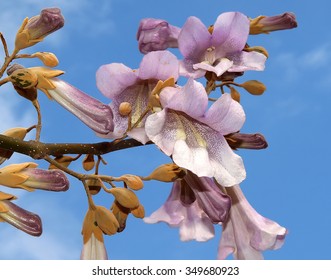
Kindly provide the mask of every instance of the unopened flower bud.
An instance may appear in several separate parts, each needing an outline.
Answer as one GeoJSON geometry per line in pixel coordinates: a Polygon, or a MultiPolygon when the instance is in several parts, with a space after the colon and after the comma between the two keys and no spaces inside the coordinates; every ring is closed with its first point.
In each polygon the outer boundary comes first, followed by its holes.
{"type": "Polygon", "coordinates": [[[28,89],[36,86],[38,82],[38,77],[36,73],[27,68],[22,68],[24,69],[18,69],[16,70],[9,76],[10,80],[13,84],[13,85],[23,89],[28,89]]]}
{"type": "Polygon", "coordinates": [[[143,182],[140,177],[136,176],[137,175],[126,174],[124,175],[122,175],[119,179],[124,181],[127,186],[131,189],[135,190],[139,190],[143,188],[143,182]]]}
{"type": "Polygon", "coordinates": [[[139,43],[139,50],[145,54],[152,51],[164,50],[168,48],[177,48],[178,44],[177,40],[180,32],[180,28],[171,25],[167,22],[163,20],[159,19],[149,18],[141,20],[138,30],[137,35],[137,39],[139,43]]]}
{"type": "Polygon", "coordinates": [[[264,149],[268,147],[268,144],[266,140],[263,135],[258,133],[254,134],[233,133],[232,134],[226,135],[225,138],[227,141],[230,147],[235,150],[239,148],[249,149],[253,149],[257,150],[260,149],[264,149]]]}
{"type": "Polygon", "coordinates": [[[22,184],[27,188],[59,192],[62,191],[67,191],[69,188],[69,182],[64,172],[60,170],[48,170],[33,168],[26,168],[19,174],[28,176],[28,179],[22,184]]]}
{"type": "Polygon", "coordinates": [[[143,206],[144,205],[139,204],[139,206],[137,208],[133,209],[131,209],[131,214],[132,212],[133,216],[137,218],[141,218],[141,219],[145,217],[145,210],[143,206]]]}
{"type": "Polygon", "coordinates": [[[17,164],[12,164],[7,166],[0,169],[0,184],[8,187],[15,188],[21,188],[30,191],[37,189],[52,191],[66,191],[69,187],[69,182],[65,175],[63,171],[57,170],[49,170],[37,169],[37,164],[30,162],[25,163],[17,164]]]}
{"type": "Polygon", "coordinates": [[[119,114],[124,117],[129,115],[131,113],[132,109],[132,107],[130,103],[126,102],[122,102],[119,106],[119,114]]]}
{"type": "Polygon", "coordinates": [[[273,31],[289,29],[296,28],[297,24],[296,19],[294,14],[289,12],[280,15],[272,16],[260,16],[251,20],[250,23],[250,34],[253,35],[264,33],[268,33],[273,31]]]}
{"type": "Polygon", "coordinates": [[[58,59],[57,59],[56,55],[50,52],[39,52],[32,54],[31,57],[36,57],[40,59],[43,63],[45,66],[50,67],[56,67],[59,63],[58,59]]]}
{"type": "Polygon", "coordinates": [[[111,188],[110,191],[118,202],[118,203],[124,207],[131,209],[133,209],[139,206],[139,202],[138,198],[134,192],[128,189],[124,188],[111,188]]]}
{"type": "Polygon", "coordinates": [[[126,225],[127,218],[131,210],[122,206],[115,200],[111,208],[111,209],[119,224],[118,232],[122,232],[125,229],[126,225]]]}
{"type": "Polygon", "coordinates": [[[230,92],[232,99],[240,103],[240,94],[234,87],[230,87],[230,92]]]}
{"type": "Polygon", "coordinates": [[[89,171],[93,169],[95,165],[94,156],[95,155],[89,154],[88,155],[87,154],[83,160],[83,167],[85,171],[89,171]]]}
{"type": "Polygon", "coordinates": [[[95,215],[95,219],[97,226],[101,229],[104,234],[108,235],[112,235],[116,233],[119,227],[119,224],[116,218],[112,212],[108,209],[102,206],[96,206],[95,215]]]}
{"type": "Polygon", "coordinates": [[[119,224],[116,218],[113,213],[104,207],[100,206],[96,206],[95,208],[89,208],[84,219],[82,231],[84,245],[81,254],[81,259],[107,259],[107,254],[106,249],[104,245],[104,241],[103,234],[114,234],[118,231],[119,224]]]}
{"type": "Polygon", "coordinates": [[[170,164],[164,164],[158,167],[148,176],[143,179],[146,180],[156,180],[164,182],[172,182],[178,179],[184,178],[183,177],[187,174],[186,170],[180,167],[173,163],[168,163],[170,164]]]}
{"type": "Polygon", "coordinates": [[[32,46],[41,41],[48,35],[61,28],[64,26],[64,19],[61,13],[61,10],[57,8],[46,8],[41,11],[40,15],[35,16],[29,19],[27,17],[24,21],[21,27],[17,33],[15,41],[15,48],[19,50],[32,46]]]}
{"type": "MultiPolygon", "coordinates": [[[[9,77],[16,71],[18,71],[15,73],[21,73],[17,70],[24,71],[22,70],[28,71],[31,75],[31,79],[27,79],[27,83],[24,83],[23,80],[16,83],[17,79],[22,79],[19,77],[14,78],[16,79],[11,79],[14,88],[18,94],[27,99],[33,102],[33,101],[37,99],[37,93],[36,84],[32,85],[34,86],[22,88],[20,84],[26,85],[30,82],[32,83],[34,79],[32,77],[37,73],[35,73],[19,64],[14,64],[7,69],[7,74],[9,77]]],[[[38,77],[37,79],[37,84],[38,82],[38,77]]]]}
{"type": "Polygon", "coordinates": [[[247,91],[253,95],[259,95],[263,94],[266,89],[265,85],[261,82],[256,80],[249,80],[239,85],[242,87],[247,91]]]}
{"type": "Polygon", "coordinates": [[[33,236],[40,236],[42,232],[42,225],[41,220],[39,216],[22,208],[11,202],[11,198],[8,199],[0,200],[0,217],[1,221],[4,221],[21,230],[33,236]]]}
{"type": "MultiPolygon", "coordinates": [[[[68,167],[71,163],[71,162],[75,160],[76,159],[70,156],[65,156],[61,155],[54,158],[54,160],[60,164],[65,167],[68,167]]],[[[59,168],[52,164],[50,164],[49,169],[57,169],[59,168]]]]}
{"type": "MultiPolygon", "coordinates": [[[[57,78],[53,78],[51,79],[47,79],[48,84],[40,90],[43,90],[47,95],[47,96],[59,103],[62,106],[77,117],[90,128],[96,132],[105,135],[112,131],[114,127],[113,118],[113,113],[109,105],[105,104],[81,91],[69,84],[57,78]]],[[[38,86],[39,89],[39,83],[38,86]]]]}
{"type": "Polygon", "coordinates": [[[99,180],[95,179],[88,179],[90,180],[86,180],[86,183],[88,187],[89,191],[91,195],[96,195],[100,191],[102,186],[100,185],[102,184],[99,180]]]}
{"type": "MultiPolygon", "coordinates": [[[[22,140],[24,139],[27,133],[27,129],[22,127],[15,127],[17,128],[12,128],[2,133],[3,135],[17,139],[22,140]]],[[[0,165],[7,159],[8,159],[12,156],[13,152],[8,150],[2,149],[0,149],[0,165]]]]}

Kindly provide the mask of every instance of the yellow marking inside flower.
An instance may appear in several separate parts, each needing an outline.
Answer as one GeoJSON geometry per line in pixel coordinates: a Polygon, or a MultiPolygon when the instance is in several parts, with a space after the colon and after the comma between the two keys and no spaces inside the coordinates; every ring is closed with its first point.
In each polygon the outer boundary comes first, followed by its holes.
{"type": "Polygon", "coordinates": [[[183,123],[179,115],[175,113],[176,114],[174,114],[178,124],[178,127],[176,131],[176,140],[186,140],[186,135],[183,123]]]}
{"type": "Polygon", "coordinates": [[[199,146],[205,148],[207,147],[207,143],[206,142],[201,135],[197,130],[195,126],[190,122],[188,122],[188,124],[195,137],[196,140],[199,146]]]}
{"type": "Polygon", "coordinates": [[[140,87],[140,89],[136,97],[135,104],[135,109],[134,107],[133,113],[131,117],[131,123],[134,124],[139,120],[143,112],[141,104],[142,106],[143,93],[145,88],[145,84],[142,84],[140,87]]]}
{"type": "Polygon", "coordinates": [[[185,128],[190,130],[196,141],[199,146],[205,148],[207,147],[207,143],[191,121],[184,117],[177,114],[175,114],[177,121],[178,125],[179,123],[179,127],[177,130],[176,140],[186,140],[187,136],[186,131],[185,133],[185,128]],[[182,119],[183,117],[184,121],[182,119]],[[185,122],[185,126],[184,124],[185,122]]]}

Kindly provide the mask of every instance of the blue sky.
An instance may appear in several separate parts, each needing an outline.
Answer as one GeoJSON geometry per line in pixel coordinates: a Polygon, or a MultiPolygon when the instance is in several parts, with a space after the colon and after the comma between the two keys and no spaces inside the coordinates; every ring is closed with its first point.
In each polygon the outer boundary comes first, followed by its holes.
{"type": "MultiPolygon", "coordinates": [[[[207,25],[212,24],[220,13],[228,11],[239,11],[251,17],[261,15],[275,15],[288,11],[295,12],[299,25],[297,29],[248,38],[250,45],[263,45],[270,55],[264,72],[245,73],[244,79],[258,79],[266,84],[267,90],[263,96],[251,96],[243,92],[242,101],[247,119],[241,132],[250,133],[261,132],[269,143],[268,149],[260,151],[238,151],[244,160],[248,178],[241,185],[248,200],[260,214],[276,221],[289,230],[284,246],[278,251],[269,251],[264,254],[266,259],[330,259],[331,237],[331,196],[329,162],[331,151],[328,142],[331,136],[328,126],[331,115],[330,107],[331,95],[331,39],[328,18],[331,4],[325,0],[318,0],[303,4],[299,1],[244,0],[230,1],[196,1],[109,0],[92,1],[84,0],[61,1],[14,0],[0,3],[0,28],[11,48],[16,30],[24,17],[39,14],[41,8],[55,6],[61,8],[66,20],[65,27],[28,51],[53,51],[61,61],[57,68],[66,71],[63,79],[104,102],[109,102],[95,87],[95,72],[102,64],[121,62],[132,68],[137,68],[142,58],[137,48],[136,33],[140,19],[147,17],[161,18],[180,28],[191,14],[198,17],[207,25]]],[[[82,186],[79,181],[71,180],[71,188],[67,193],[17,192],[19,205],[39,214],[43,220],[44,234],[35,239],[4,224],[0,223],[0,238],[1,242],[0,259],[78,259],[82,244],[80,231],[87,204],[82,186]]],[[[218,227],[214,240],[203,243],[179,241],[178,228],[169,228],[166,224],[149,225],[131,217],[124,232],[105,239],[110,259],[215,259],[221,231],[218,227]]],[[[41,140],[45,142],[96,142],[102,140],[61,107],[40,94],[40,100],[43,117],[43,131],[41,140]]],[[[101,171],[113,176],[128,173],[146,175],[158,165],[169,160],[154,147],[150,146],[123,152],[116,152],[105,157],[108,163],[101,171]]],[[[36,116],[29,103],[20,99],[10,87],[1,88],[0,100],[2,113],[0,125],[1,131],[14,126],[29,126],[34,123],[36,116]]],[[[138,195],[148,215],[161,206],[168,196],[172,184],[149,182],[138,195]]],[[[108,207],[112,200],[106,195],[100,195],[95,201],[108,207]]],[[[26,157],[17,155],[10,162],[27,161],[26,157]]],[[[25,65],[39,65],[37,60],[19,62],[25,65]]],[[[42,168],[47,166],[42,162],[38,162],[42,168]]],[[[72,166],[80,170],[79,163],[72,166]]]]}

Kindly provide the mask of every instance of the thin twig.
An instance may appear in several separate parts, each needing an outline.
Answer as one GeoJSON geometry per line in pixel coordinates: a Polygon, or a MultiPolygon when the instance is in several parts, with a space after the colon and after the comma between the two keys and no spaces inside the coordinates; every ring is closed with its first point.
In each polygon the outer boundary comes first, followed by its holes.
{"type": "Polygon", "coordinates": [[[5,39],[2,33],[0,31],[0,36],[2,44],[4,49],[5,55],[7,57],[9,57],[9,54],[7,44],[5,39]]]}

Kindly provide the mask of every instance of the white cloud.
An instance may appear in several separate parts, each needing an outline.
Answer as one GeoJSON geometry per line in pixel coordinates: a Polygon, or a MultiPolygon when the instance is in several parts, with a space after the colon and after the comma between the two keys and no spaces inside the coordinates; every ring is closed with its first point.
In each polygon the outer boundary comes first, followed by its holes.
{"type": "Polygon", "coordinates": [[[281,67],[284,72],[286,79],[291,81],[299,79],[302,75],[310,72],[323,71],[328,71],[328,66],[331,62],[331,42],[327,42],[316,47],[309,49],[304,53],[298,51],[294,53],[282,53],[277,56],[275,60],[281,67]]]}
{"type": "Polygon", "coordinates": [[[11,85],[6,85],[1,87],[0,98],[1,111],[0,132],[2,132],[10,128],[15,127],[29,127],[36,123],[36,113],[32,111],[34,110],[32,104],[18,95],[11,85]]]}
{"type": "MultiPolygon", "coordinates": [[[[81,242],[82,237],[80,236],[81,223],[70,211],[62,206],[57,202],[49,201],[49,197],[43,201],[40,196],[35,199],[39,202],[31,204],[31,198],[20,198],[14,202],[20,206],[28,210],[39,214],[42,219],[43,225],[43,234],[39,237],[33,237],[5,223],[0,223],[0,240],[1,244],[0,259],[79,259],[82,245],[81,242]]],[[[28,196],[34,196],[35,193],[29,193],[28,196]]]]}
{"type": "Polygon", "coordinates": [[[310,51],[309,51],[303,55],[301,63],[302,67],[309,67],[309,69],[317,70],[329,65],[329,64],[331,60],[331,43],[327,43],[319,46],[310,51]]]}

